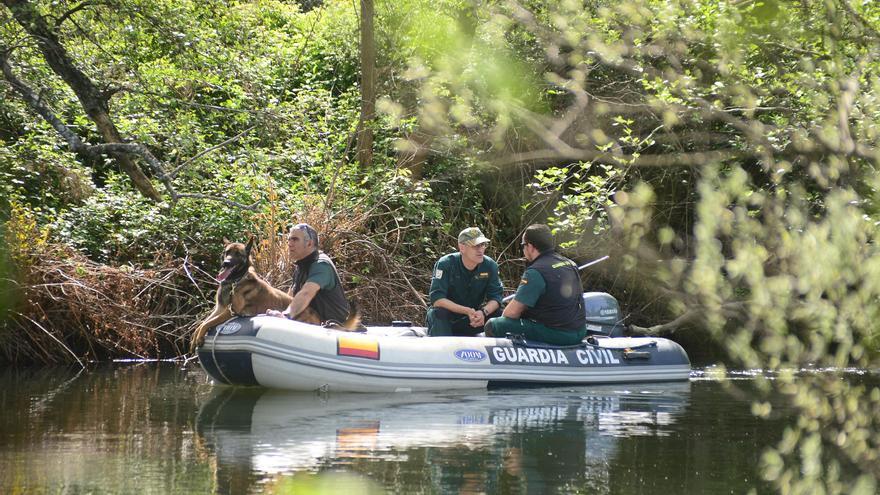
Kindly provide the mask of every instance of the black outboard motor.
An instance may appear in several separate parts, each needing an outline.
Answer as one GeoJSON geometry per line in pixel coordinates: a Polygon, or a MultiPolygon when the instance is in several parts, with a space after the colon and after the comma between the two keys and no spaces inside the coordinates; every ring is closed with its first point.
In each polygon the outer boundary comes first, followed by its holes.
{"type": "Polygon", "coordinates": [[[624,328],[621,323],[622,319],[617,301],[614,297],[607,293],[599,292],[587,292],[583,294],[586,317],[587,329],[587,335],[602,335],[612,337],[622,337],[624,328]]]}

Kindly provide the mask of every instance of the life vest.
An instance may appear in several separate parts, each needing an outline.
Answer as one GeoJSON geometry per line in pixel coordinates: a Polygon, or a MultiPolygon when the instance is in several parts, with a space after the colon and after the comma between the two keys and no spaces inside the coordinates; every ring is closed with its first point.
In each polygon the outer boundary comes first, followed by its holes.
{"type": "Polygon", "coordinates": [[[335,288],[328,290],[320,289],[308,306],[316,311],[323,321],[333,320],[342,323],[348,318],[350,310],[349,304],[345,296],[341,281],[335,266],[329,256],[319,250],[296,263],[296,269],[294,273],[293,294],[298,293],[308,278],[312,263],[325,263],[330,265],[335,278],[335,288]]]}
{"type": "Polygon", "coordinates": [[[536,258],[529,267],[539,272],[545,281],[546,286],[545,291],[539,298],[534,307],[528,308],[524,311],[523,317],[534,320],[549,327],[564,330],[579,331],[585,327],[585,310],[583,302],[583,290],[577,267],[574,262],[551,250],[543,253],[536,258]]]}

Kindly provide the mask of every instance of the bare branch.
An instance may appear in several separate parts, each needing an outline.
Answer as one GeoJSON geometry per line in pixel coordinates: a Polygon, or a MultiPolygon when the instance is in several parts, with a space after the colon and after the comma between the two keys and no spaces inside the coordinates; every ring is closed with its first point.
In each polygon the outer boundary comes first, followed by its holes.
{"type": "Polygon", "coordinates": [[[684,314],[669,322],[648,327],[643,327],[633,324],[628,327],[631,334],[638,335],[652,335],[656,336],[674,333],[684,325],[696,319],[699,314],[696,310],[687,310],[684,314]]]}
{"type": "Polygon", "coordinates": [[[212,152],[238,140],[244,136],[256,127],[254,124],[238,134],[218,144],[200,152],[175,168],[170,174],[171,178],[175,178],[181,170],[200,158],[212,152]]]}
{"type": "MultiPolygon", "coordinates": [[[[658,336],[666,334],[672,334],[686,325],[690,323],[698,320],[700,316],[707,312],[697,307],[691,307],[681,315],[671,321],[649,327],[644,327],[632,324],[628,328],[631,334],[636,335],[653,335],[658,336]]],[[[740,301],[734,301],[721,304],[721,312],[728,318],[732,319],[740,316],[747,303],[740,301]]]]}
{"type": "Polygon", "coordinates": [[[594,162],[619,166],[636,167],[658,167],[681,166],[689,167],[697,166],[754,156],[750,153],[733,149],[700,152],[674,153],[659,155],[616,155],[605,152],[571,148],[569,153],[561,153],[555,149],[544,149],[514,154],[505,157],[495,162],[500,165],[530,162],[558,163],[575,161],[594,162]]]}
{"type": "Polygon", "coordinates": [[[210,200],[223,203],[241,209],[251,211],[256,211],[260,201],[257,201],[249,205],[247,205],[224,198],[198,193],[178,193],[174,198],[190,198],[210,200]]]}
{"type": "Polygon", "coordinates": [[[86,368],[82,361],[72,350],[42,325],[33,319],[21,313],[17,312],[12,312],[26,319],[42,331],[53,340],[57,343],[69,353],[77,362],[81,366],[81,370],[82,369],[86,368]]]}

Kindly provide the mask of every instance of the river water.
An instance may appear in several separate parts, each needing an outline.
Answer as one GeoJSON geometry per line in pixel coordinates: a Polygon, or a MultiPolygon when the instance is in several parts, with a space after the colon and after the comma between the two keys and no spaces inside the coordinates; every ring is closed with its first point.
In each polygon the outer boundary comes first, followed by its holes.
{"type": "Polygon", "coordinates": [[[774,421],[759,420],[750,414],[749,377],[737,381],[738,395],[698,372],[686,383],[521,389],[420,394],[348,394],[288,393],[259,389],[234,389],[212,386],[198,364],[162,363],[118,363],[80,372],[68,369],[0,370],[0,494],[201,493],[495,493],[700,494],[772,491],[760,478],[759,460],[762,449],[777,442],[790,418],[784,413],[774,421]]]}

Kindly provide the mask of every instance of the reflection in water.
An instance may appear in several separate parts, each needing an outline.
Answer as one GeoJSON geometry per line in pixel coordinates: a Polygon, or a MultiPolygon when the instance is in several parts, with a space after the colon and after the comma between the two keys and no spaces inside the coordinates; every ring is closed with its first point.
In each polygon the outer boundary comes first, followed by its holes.
{"type": "Polygon", "coordinates": [[[579,484],[608,487],[609,465],[618,438],[642,435],[667,435],[675,417],[688,405],[689,383],[568,389],[534,389],[485,392],[462,395],[429,394],[375,395],[356,394],[332,396],[263,390],[218,389],[215,396],[201,408],[197,421],[197,432],[217,458],[216,485],[234,491],[252,482],[254,473],[287,474],[305,470],[315,471],[328,467],[350,467],[370,475],[370,467],[379,461],[398,463],[398,475],[426,478],[429,486],[457,492],[530,491],[579,484]]]}
{"type": "Polygon", "coordinates": [[[0,478],[0,493],[139,493],[147,490],[156,493],[205,493],[208,487],[204,483],[208,470],[206,462],[193,457],[193,435],[180,434],[192,425],[198,405],[194,391],[210,387],[194,383],[201,377],[188,374],[175,365],[140,364],[123,366],[103,366],[86,371],[67,368],[0,369],[0,478]]]}
{"type": "Polygon", "coordinates": [[[77,374],[78,369],[0,370],[0,493],[231,493],[358,493],[354,488],[395,493],[745,493],[755,487],[764,492],[755,475],[762,449],[779,441],[788,418],[766,421],[751,416],[747,379],[739,382],[745,394],[732,397],[719,383],[704,379],[682,384],[626,385],[387,395],[363,394],[335,395],[297,394],[258,389],[227,389],[210,386],[200,368],[168,363],[105,366],[77,374]]]}

